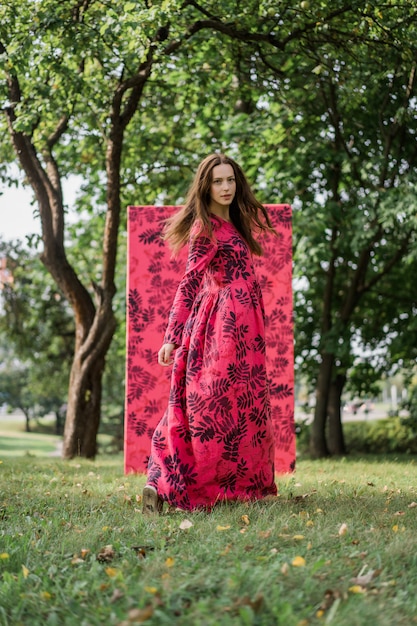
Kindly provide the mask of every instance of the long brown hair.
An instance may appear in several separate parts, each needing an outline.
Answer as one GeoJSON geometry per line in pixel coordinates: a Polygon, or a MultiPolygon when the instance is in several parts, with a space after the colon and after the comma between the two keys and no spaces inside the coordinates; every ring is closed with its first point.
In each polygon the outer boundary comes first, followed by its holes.
{"type": "Polygon", "coordinates": [[[188,192],[185,204],[180,210],[166,221],[163,235],[164,239],[168,240],[174,252],[178,252],[180,248],[188,242],[191,228],[196,219],[200,221],[202,230],[212,237],[212,228],[209,209],[211,198],[210,193],[212,181],[212,171],[215,166],[222,164],[229,164],[233,167],[236,183],[236,193],[229,209],[230,219],[248,245],[252,253],[262,255],[262,247],[254,237],[254,232],[269,231],[277,234],[270,221],[267,211],[254,195],[242,169],[233,159],[223,154],[217,154],[208,155],[199,165],[194,180],[188,192]]]}

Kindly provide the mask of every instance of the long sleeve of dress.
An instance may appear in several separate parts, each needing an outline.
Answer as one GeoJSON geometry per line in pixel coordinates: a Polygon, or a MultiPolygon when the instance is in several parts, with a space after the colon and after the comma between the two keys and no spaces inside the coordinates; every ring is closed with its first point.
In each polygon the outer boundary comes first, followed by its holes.
{"type": "Polygon", "coordinates": [[[168,325],[165,334],[164,343],[172,343],[180,346],[185,324],[190,314],[196,297],[198,293],[205,273],[207,268],[217,252],[218,246],[216,242],[203,233],[197,236],[193,236],[198,227],[194,227],[191,232],[188,256],[185,273],[177,289],[173,304],[170,311],[168,325]]]}

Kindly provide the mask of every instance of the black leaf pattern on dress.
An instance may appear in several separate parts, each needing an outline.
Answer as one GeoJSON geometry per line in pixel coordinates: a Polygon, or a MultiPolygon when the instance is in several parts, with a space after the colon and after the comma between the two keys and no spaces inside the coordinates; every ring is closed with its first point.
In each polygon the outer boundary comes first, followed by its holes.
{"type": "Polygon", "coordinates": [[[253,349],[258,352],[265,353],[266,348],[265,339],[261,335],[257,335],[255,338],[253,349]]]}
{"type": "Polygon", "coordinates": [[[237,363],[230,363],[227,368],[228,373],[228,377],[233,384],[239,383],[240,384],[247,384],[250,378],[250,366],[247,362],[243,360],[237,363]]]}
{"type": "Polygon", "coordinates": [[[250,375],[250,385],[252,389],[256,389],[265,385],[266,383],[266,368],[262,365],[254,365],[251,370],[250,375]]]}
{"type": "Polygon", "coordinates": [[[212,399],[209,403],[208,408],[211,413],[217,416],[219,415],[223,416],[229,414],[232,409],[232,403],[226,395],[222,397],[216,397],[212,399]]]}
{"type": "Polygon", "coordinates": [[[238,395],[237,400],[237,404],[239,408],[245,410],[252,407],[254,402],[254,398],[252,393],[251,391],[247,391],[242,393],[238,395]]]}
{"type": "Polygon", "coordinates": [[[242,440],[246,435],[247,427],[246,417],[244,412],[238,411],[238,424],[229,430],[223,440],[224,446],[224,450],[222,457],[224,460],[228,460],[234,463],[237,463],[239,459],[239,447],[242,440]]]}
{"type": "Polygon", "coordinates": [[[205,399],[201,397],[201,395],[196,392],[191,392],[188,397],[188,406],[191,413],[197,413],[197,414],[203,411],[205,407],[205,399]]]}
{"type": "Polygon", "coordinates": [[[251,440],[252,447],[254,447],[262,445],[262,441],[266,438],[266,434],[267,436],[266,430],[262,430],[264,431],[257,431],[253,436],[251,440]]]}
{"type": "Polygon", "coordinates": [[[224,322],[223,326],[223,330],[225,337],[228,337],[232,339],[235,337],[236,331],[236,316],[234,312],[235,311],[228,311],[228,317],[224,322]]]}
{"type": "Polygon", "coordinates": [[[147,483],[151,485],[156,486],[159,478],[160,478],[161,474],[161,468],[153,458],[151,454],[148,461],[148,466],[150,467],[147,478],[147,483]]]}
{"type": "Polygon", "coordinates": [[[197,474],[192,467],[188,464],[180,464],[179,470],[182,477],[183,481],[186,486],[189,486],[193,484],[196,484],[196,480],[197,474]]]}
{"type": "Polygon", "coordinates": [[[250,421],[254,422],[258,428],[265,425],[269,417],[268,412],[265,410],[260,411],[257,409],[252,409],[249,413],[249,417],[250,421]]]}
{"type": "Polygon", "coordinates": [[[248,465],[247,461],[243,458],[241,458],[238,463],[237,465],[236,472],[237,477],[242,478],[247,474],[248,470],[248,465]]]}
{"type": "Polygon", "coordinates": [[[214,380],[212,384],[209,387],[209,391],[211,395],[215,398],[219,398],[226,394],[230,386],[230,382],[225,378],[221,378],[223,379],[218,379],[214,380]]]}
{"type": "Polygon", "coordinates": [[[192,438],[191,437],[191,430],[184,424],[179,424],[177,428],[177,432],[180,439],[182,439],[187,443],[191,442],[192,438]]]}
{"type": "Polygon", "coordinates": [[[196,264],[200,258],[206,256],[213,245],[212,241],[208,237],[200,236],[193,240],[190,246],[189,254],[187,262],[187,270],[191,269],[191,266],[196,264]]]}
{"type": "Polygon", "coordinates": [[[197,426],[190,425],[190,430],[192,437],[198,438],[202,444],[215,438],[216,431],[213,424],[209,423],[208,419],[206,417],[206,421],[205,426],[201,424],[197,426]]]}
{"type": "Polygon", "coordinates": [[[241,305],[246,306],[250,304],[252,300],[247,290],[242,289],[244,288],[240,288],[235,290],[235,294],[236,298],[240,303],[241,305]]]}
{"type": "Polygon", "coordinates": [[[159,429],[156,429],[153,434],[153,444],[156,450],[164,450],[166,447],[166,440],[162,433],[159,429]]]}
{"type": "Polygon", "coordinates": [[[266,482],[266,477],[263,470],[262,470],[258,473],[254,473],[254,474],[250,479],[250,483],[252,484],[248,487],[248,491],[258,491],[263,488],[265,488],[266,482]]]}
{"type": "Polygon", "coordinates": [[[230,470],[224,474],[218,477],[219,485],[224,491],[224,492],[229,491],[230,493],[234,493],[236,484],[236,474],[230,470]]]}

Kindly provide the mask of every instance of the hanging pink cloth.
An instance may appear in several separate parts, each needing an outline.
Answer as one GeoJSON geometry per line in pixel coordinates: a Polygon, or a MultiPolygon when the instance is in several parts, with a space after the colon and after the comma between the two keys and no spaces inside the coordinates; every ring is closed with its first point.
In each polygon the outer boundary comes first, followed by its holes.
{"type": "Polygon", "coordinates": [[[125,445],[125,471],[144,472],[148,464],[148,483],[154,485],[161,496],[173,505],[188,509],[211,504],[222,499],[250,499],[276,493],[274,473],[292,472],[295,462],[295,448],[293,406],[293,371],[291,265],[291,209],[286,205],[268,206],[272,221],[280,234],[279,240],[269,236],[262,241],[265,255],[254,264],[247,246],[232,224],[214,216],[212,220],[215,237],[211,240],[203,234],[193,240],[188,253],[187,268],[181,281],[180,267],[184,268],[185,257],[166,263],[166,245],[160,238],[160,221],[169,214],[169,209],[161,207],[129,207],[128,342],[125,445]],[[170,382],[165,368],[158,367],[156,360],[174,294],[179,283],[164,340],[178,344],[170,382]],[[266,335],[265,324],[263,297],[266,304],[266,335]]]}

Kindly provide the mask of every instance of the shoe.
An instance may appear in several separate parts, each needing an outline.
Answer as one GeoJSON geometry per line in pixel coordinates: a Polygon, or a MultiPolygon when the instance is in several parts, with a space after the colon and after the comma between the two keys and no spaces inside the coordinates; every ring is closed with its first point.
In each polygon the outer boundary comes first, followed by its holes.
{"type": "Polygon", "coordinates": [[[158,515],[162,513],[163,505],[163,501],[158,495],[156,490],[153,486],[147,485],[143,488],[142,499],[142,514],[150,516],[154,516],[158,515]]]}

